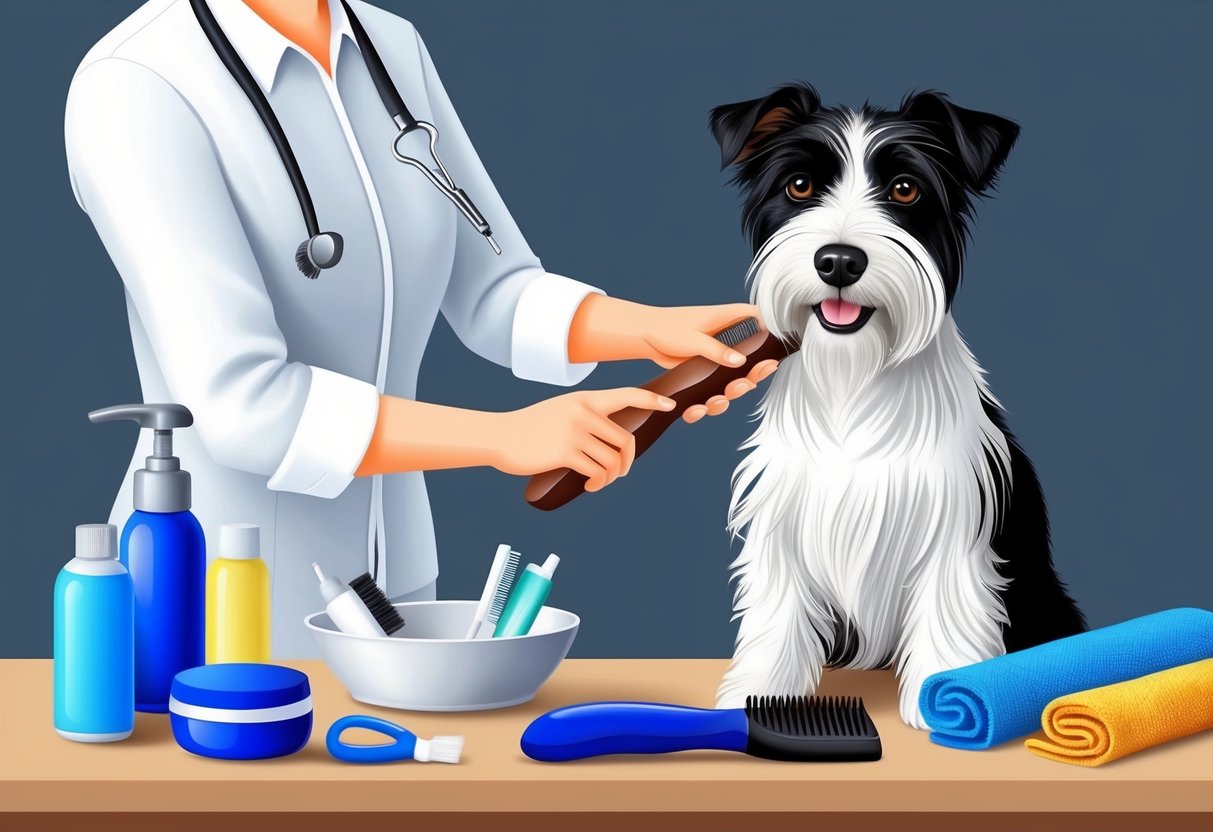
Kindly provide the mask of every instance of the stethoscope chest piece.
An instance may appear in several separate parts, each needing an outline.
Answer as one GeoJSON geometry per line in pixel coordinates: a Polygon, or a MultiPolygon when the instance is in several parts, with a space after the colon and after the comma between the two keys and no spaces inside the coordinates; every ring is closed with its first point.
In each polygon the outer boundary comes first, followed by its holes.
{"type": "Polygon", "coordinates": [[[340,261],[344,248],[343,237],[335,232],[322,232],[313,236],[301,243],[296,252],[296,265],[303,274],[310,279],[317,279],[321,270],[331,268],[340,261]]]}

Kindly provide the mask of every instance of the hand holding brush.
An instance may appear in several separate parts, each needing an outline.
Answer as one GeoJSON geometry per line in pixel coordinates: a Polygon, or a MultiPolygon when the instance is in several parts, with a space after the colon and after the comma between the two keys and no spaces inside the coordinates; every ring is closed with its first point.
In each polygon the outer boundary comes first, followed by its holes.
{"type": "Polygon", "coordinates": [[[585,376],[593,363],[624,360],[650,360],[681,375],[699,366],[730,371],[701,388],[702,398],[675,400],[648,389],[581,390],[558,395],[515,410],[481,411],[380,394],[374,431],[355,473],[359,477],[405,472],[488,466],[508,474],[528,477],[568,467],[585,476],[584,490],[599,491],[627,472],[634,460],[635,437],[612,416],[628,410],[673,411],[689,422],[725,411],[730,400],[749,392],[773,369],[780,355],[750,357],[715,333],[728,332],[740,321],[759,318],[757,308],[749,304],[654,307],[575,289],[580,298],[567,324],[562,322],[575,297],[557,292],[550,309],[537,301],[522,311],[506,358],[519,376],[570,385],[585,376]]]}
{"type": "MultiPolygon", "coordinates": [[[[722,346],[722,357],[733,351],[741,360],[723,364],[702,356],[683,361],[640,387],[674,401],[675,406],[667,410],[646,410],[630,407],[611,413],[609,419],[633,435],[635,441],[635,457],[639,457],[680,417],[693,421],[705,412],[711,413],[713,407],[732,385],[740,385],[744,379],[752,385],[755,376],[762,377],[761,364],[780,360],[792,352],[794,348],[762,329],[757,318],[749,317],[722,330],[714,337],[722,346]]],[[[525,492],[526,501],[541,510],[554,510],[570,501],[586,491],[587,477],[566,467],[532,476],[525,492]]]]}

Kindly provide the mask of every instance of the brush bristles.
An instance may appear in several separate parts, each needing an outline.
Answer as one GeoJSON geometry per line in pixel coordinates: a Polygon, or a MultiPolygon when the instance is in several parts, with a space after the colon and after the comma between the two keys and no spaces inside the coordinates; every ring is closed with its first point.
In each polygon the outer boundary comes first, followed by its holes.
{"type": "Polygon", "coordinates": [[[429,740],[417,739],[414,752],[414,759],[420,762],[434,762],[452,764],[459,763],[464,743],[464,736],[437,736],[429,740]]]}
{"type": "Polygon", "coordinates": [[[507,558],[493,596],[489,610],[486,616],[486,622],[491,625],[497,624],[504,609],[517,574],[517,570],[520,560],[520,553],[511,551],[507,558]]]}
{"type": "Polygon", "coordinates": [[[757,319],[752,317],[743,320],[721,331],[715,336],[717,340],[731,347],[735,347],[743,341],[755,335],[760,331],[757,319]]]}
{"type": "Polygon", "coordinates": [[[309,279],[314,280],[318,278],[321,270],[313,262],[309,253],[308,248],[311,241],[310,238],[299,245],[295,255],[295,261],[302,274],[309,279]]]}
{"type": "Polygon", "coordinates": [[[785,696],[747,697],[745,708],[746,716],[766,728],[788,736],[863,737],[876,735],[875,727],[867,713],[861,698],[853,697],[785,696]]]}
{"type": "Polygon", "coordinates": [[[350,588],[354,590],[384,631],[389,636],[403,628],[405,624],[403,619],[387,597],[367,572],[349,583],[350,588]]]}

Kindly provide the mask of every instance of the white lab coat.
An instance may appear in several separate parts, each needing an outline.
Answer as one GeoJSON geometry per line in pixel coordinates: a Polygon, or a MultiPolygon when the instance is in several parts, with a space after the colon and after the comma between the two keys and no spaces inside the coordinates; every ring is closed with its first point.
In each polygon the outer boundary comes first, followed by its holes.
{"type": "MultiPolygon", "coordinates": [[[[466,346],[526,378],[564,385],[577,383],[593,368],[567,361],[567,333],[574,311],[592,287],[542,270],[482,166],[412,25],[358,0],[351,2],[414,116],[437,125],[445,164],[488,219],[504,252],[500,257],[418,172],[393,160],[389,149],[396,130],[377,96],[339,2],[330,1],[334,79],[239,0],[210,0],[216,18],[268,97],[293,147],[312,194],[322,229],[342,233],[346,251],[340,264],[312,282],[297,272],[292,253],[307,234],[287,175],[259,118],[206,40],[186,0],[152,0],[108,34],[88,53],[73,79],[67,103],[65,137],[72,187],[121,275],[144,401],[178,401],[194,412],[195,426],[176,433],[176,450],[193,477],[194,507],[215,558],[220,524],[245,521],[262,527],[262,554],[272,574],[273,653],[280,658],[314,655],[302,618],[322,607],[310,565],[315,560],[347,581],[371,568],[390,597],[411,593],[436,581],[438,567],[430,509],[421,473],[354,479],[376,423],[379,393],[414,398],[420,359],[440,310],[466,346]]],[[[114,505],[112,520],[121,525],[131,511],[131,478],[150,450],[150,432],[144,431],[114,505]]]]}

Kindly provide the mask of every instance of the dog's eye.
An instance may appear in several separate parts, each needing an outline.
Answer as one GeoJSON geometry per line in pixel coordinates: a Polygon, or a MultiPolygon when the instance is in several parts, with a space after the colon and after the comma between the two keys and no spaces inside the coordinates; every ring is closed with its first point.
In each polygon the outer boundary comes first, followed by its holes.
{"type": "Polygon", "coordinates": [[[918,184],[912,180],[906,177],[898,177],[893,183],[888,193],[888,198],[893,202],[904,205],[908,205],[917,201],[920,195],[920,190],[918,184]]]}
{"type": "Polygon", "coordinates": [[[814,192],[813,182],[807,174],[797,174],[791,178],[786,186],[785,190],[789,198],[795,201],[805,201],[811,198],[814,192]]]}

